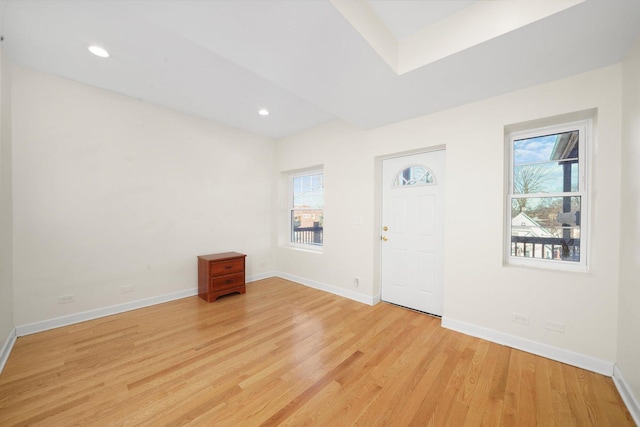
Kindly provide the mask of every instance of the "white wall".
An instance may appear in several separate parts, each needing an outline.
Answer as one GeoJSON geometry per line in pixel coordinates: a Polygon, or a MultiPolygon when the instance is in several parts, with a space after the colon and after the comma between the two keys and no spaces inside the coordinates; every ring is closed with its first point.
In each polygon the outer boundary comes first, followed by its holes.
{"type": "Polygon", "coordinates": [[[123,303],[197,288],[196,255],[233,250],[247,254],[247,276],[252,277],[272,270],[272,202],[274,159],[274,142],[265,138],[157,107],[127,97],[19,67],[12,69],[13,109],[14,307],[16,326],[123,303]],[[76,302],[60,305],[57,298],[63,295],[74,295],[76,302]],[[122,293],[120,287],[134,285],[134,292],[122,293]]]}
{"type": "Polygon", "coordinates": [[[623,64],[623,133],[621,198],[622,202],[621,270],[619,309],[618,359],[617,363],[636,400],[636,416],[640,417],[640,355],[640,307],[640,249],[640,179],[640,40],[638,40],[623,64]]]}
{"type": "Polygon", "coordinates": [[[373,260],[375,256],[372,248],[373,222],[372,210],[373,196],[371,189],[375,165],[367,155],[363,155],[366,135],[358,129],[341,121],[335,121],[277,142],[277,165],[279,176],[277,216],[278,220],[278,247],[276,251],[277,267],[280,273],[288,277],[356,299],[371,303],[374,294],[373,283],[373,260]],[[287,172],[319,165],[323,165],[325,176],[324,244],[322,253],[315,253],[287,247],[288,237],[287,172]],[[354,286],[354,277],[359,279],[359,287],[354,286]],[[356,217],[363,219],[357,222],[356,217]]]}
{"type": "Polygon", "coordinates": [[[3,365],[2,360],[12,343],[11,339],[14,330],[12,270],[12,207],[11,182],[11,125],[10,70],[0,47],[0,371],[3,365]]]}
{"type": "Polygon", "coordinates": [[[340,123],[333,123],[277,142],[277,167],[280,172],[322,162],[325,168],[326,192],[324,253],[320,255],[295,251],[282,246],[278,248],[277,267],[282,272],[362,294],[364,298],[374,298],[379,291],[379,214],[378,189],[374,184],[381,156],[445,144],[447,149],[447,182],[444,316],[448,319],[572,352],[611,364],[616,360],[617,330],[619,235],[619,186],[621,98],[621,66],[618,65],[369,131],[360,131],[340,123]],[[593,154],[590,273],[572,273],[503,266],[503,247],[505,204],[504,188],[505,176],[504,131],[507,125],[598,108],[593,154]],[[547,320],[566,324],[566,332],[562,334],[544,329],[547,320]],[[513,312],[530,316],[530,325],[524,326],[510,322],[513,312]],[[364,278],[359,289],[353,289],[352,277],[355,273],[364,278]],[[353,225],[354,213],[363,215],[363,225],[353,225]]]}

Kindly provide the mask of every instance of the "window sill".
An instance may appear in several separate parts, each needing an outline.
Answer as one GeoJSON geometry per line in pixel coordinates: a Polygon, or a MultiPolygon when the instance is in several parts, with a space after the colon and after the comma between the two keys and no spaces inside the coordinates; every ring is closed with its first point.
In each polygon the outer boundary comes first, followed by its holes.
{"type": "Polygon", "coordinates": [[[290,249],[296,251],[309,253],[316,254],[322,254],[323,252],[323,246],[304,245],[288,244],[286,245],[281,246],[286,249],[290,249]]]}
{"type": "Polygon", "coordinates": [[[540,270],[556,271],[574,273],[589,273],[590,271],[588,266],[581,263],[577,264],[573,262],[553,261],[544,261],[529,259],[524,259],[509,257],[504,264],[505,267],[519,267],[530,268],[540,270]]]}

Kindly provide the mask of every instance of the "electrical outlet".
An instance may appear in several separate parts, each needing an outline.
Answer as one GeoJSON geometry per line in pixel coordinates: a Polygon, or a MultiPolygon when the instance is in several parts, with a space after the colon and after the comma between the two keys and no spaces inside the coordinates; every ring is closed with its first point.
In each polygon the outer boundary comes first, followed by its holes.
{"type": "Polygon", "coordinates": [[[353,283],[355,287],[358,287],[359,285],[359,280],[357,277],[353,279],[353,283]]]}
{"type": "Polygon", "coordinates": [[[529,325],[529,317],[521,314],[513,313],[512,314],[512,320],[513,322],[525,325],[529,325]]]}
{"type": "Polygon", "coordinates": [[[71,303],[75,301],[74,295],[66,295],[62,296],[59,296],[59,300],[58,298],[59,304],[64,304],[71,303]]]}
{"type": "Polygon", "coordinates": [[[563,334],[565,331],[565,325],[560,323],[550,321],[546,321],[545,324],[545,328],[552,331],[558,332],[563,334]]]}
{"type": "Polygon", "coordinates": [[[126,286],[121,286],[121,293],[129,293],[134,291],[134,286],[132,285],[124,285],[126,286]]]}

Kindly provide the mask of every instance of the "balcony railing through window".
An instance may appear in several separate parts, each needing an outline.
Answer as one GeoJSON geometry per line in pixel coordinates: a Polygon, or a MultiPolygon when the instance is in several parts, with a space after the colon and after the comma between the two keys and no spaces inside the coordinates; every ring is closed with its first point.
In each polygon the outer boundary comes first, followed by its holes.
{"type": "Polygon", "coordinates": [[[292,242],[294,243],[314,245],[323,246],[323,227],[319,225],[315,225],[311,227],[295,227],[294,225],[292,236],[292,242]]]}
{"type": "Polygon", "coordinates": [[[511,255],[517,257],[545,259],[580,262],[580,238],[571,239],[544,237],[518,236],[512,236],[511,241],[511,255]]]}

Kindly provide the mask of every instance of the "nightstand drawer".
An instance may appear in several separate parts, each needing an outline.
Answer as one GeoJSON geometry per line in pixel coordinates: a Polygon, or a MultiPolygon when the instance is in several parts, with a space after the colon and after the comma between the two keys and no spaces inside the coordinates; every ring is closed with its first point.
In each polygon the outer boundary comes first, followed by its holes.
{"type": "Polygon", "coordinates": [[[232,259],[228,260],[211,262],[210,267],[210,277],[225,275],[233,273],[243,272],[245,267],[245,261],[243,257],[239,259],[232,259]]]}
{"type": "Polygon", "coordinates": [[[245,284],[244,277],[244,271],[239,273],[232,274],[211,278],[210,283],[210,292],[215,292],[232,288],[240,286],[245,284]]]}

